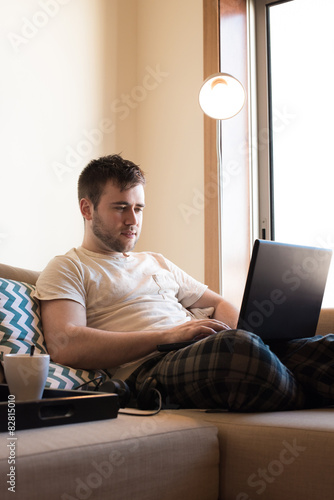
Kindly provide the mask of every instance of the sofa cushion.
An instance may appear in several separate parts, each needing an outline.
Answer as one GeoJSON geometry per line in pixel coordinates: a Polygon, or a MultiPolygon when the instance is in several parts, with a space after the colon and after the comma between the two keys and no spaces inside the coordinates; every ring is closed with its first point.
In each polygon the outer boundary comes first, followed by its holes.
{"type": "Polygon", "coordinates": [[[4,264],[0,263],[0,277],[6,279],[10,279],[27,283],[35,285],[40,273],[41,272],[28,269],[18,267],[4,264]]]}
{"type": "MultiPolygon", "coordinates": [[[[37,353],[47,353],[47,350],[42,330],[39,301],[33,297],[34,285],[12,280],[0,278],[0,350],[1,360],[4,353],[28,353],[34,343],[37,353]]],[[[97,384],[99,379],[109,377],[108,373],[103,371],[74,369],[51,361],[47,380],[46,387],[65,389],[72,389],[84,383],[92,381],[93,386],[97,384]]],[[[3,377],[3,371],[0,375],[0,382],[3,377]]]]}
{"type": "Polygon", "coordinates": [[[334,476],[332,472],[334,467],[334,408],[240,414],[223,411],[210,413],[200,410],[179,410],[180,414],[217,426],[220,445],[220,498],[226,500],[310,500],[333,500],[334,476]]]}
{"type": "MultiPolygon", "coordinates": [[[[219,450],[216,427],[211,424],[198,422],[194,419],[178,415],[177,410],[172,416],[162,411],[159,415],[144,417],[119,415],[116,419],[19,431],[16,432],[17,476],[13,477],[17,498],[24,500],[46,499],[51,500],[65,500],[84,499],[113,500],[170,500],[218,500],[218,480],[219,450]]],[[[0,477],[6,478],[9,469],[8,460],[8,449],[4,445],[0,449],[0,477]]],[[[3,499],[10,499],[16,497],[3,486],[2,491],[3,499]]]]}

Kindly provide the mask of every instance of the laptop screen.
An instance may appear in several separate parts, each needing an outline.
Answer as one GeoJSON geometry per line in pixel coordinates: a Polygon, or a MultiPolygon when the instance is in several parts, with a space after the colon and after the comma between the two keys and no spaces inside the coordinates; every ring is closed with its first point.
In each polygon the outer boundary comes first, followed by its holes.
{"type": "Polygon", "coordinates": [[[313,336],[315,334],[319,316],[331,258],[332,251],[327,249],[286,244],[265,240],[255,240],[243,297],[238,324],[238,328],[252,332],[260,336],[264,340],[279,341],[313,336]]]}

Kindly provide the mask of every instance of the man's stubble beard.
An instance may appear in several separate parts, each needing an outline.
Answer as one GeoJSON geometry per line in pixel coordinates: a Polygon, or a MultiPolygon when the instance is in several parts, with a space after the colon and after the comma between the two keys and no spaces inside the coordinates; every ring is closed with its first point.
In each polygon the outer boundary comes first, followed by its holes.
{"type": "Polygon", "coordinates": [[[132,243],[131,247],[129,247],[118,238],[110,234],[106,229],[98,214],[94,213],[92,221],[92,231],[96,238],[98,238],[110,251],[124,253],[133,250],[138,240],[139,236],[137,228],[136,227],[136,231],[137,235],[135,239],[132,243]]]}

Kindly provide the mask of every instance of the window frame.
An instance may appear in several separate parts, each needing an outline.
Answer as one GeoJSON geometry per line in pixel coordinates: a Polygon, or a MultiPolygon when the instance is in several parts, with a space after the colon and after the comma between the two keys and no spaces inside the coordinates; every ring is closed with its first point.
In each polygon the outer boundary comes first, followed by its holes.
{"type": "Polygon", "coordinates": [[[248,12],[248,0],[203,0],[204,54],[204,80],[211,74],[222,71],[233,75],[242,83],[246,91],[246,101],[243,109],[237,116],[223,122],[222,152],[223,156],[223,179],[218,179],[216,139],[216,121],[204,115],[204,179],[205,201],[205,280],[207,285],[238,307],[241,303],[250,257],[252,241],[252,212],[250,208],[252,196],[251,184],[252,180],[249,150],[250,125],[249,118],[249,95],[248,12]],[[220,188],[219,181],[223,189],[222,212],[222,223],[219,228],[219,196],[220,188]],[[222,287],[220,281],[222,275],[222,287]]]}
{"type": "Polygon", "coordinates": [[[272,116],[271,102],[270,98],[271,92],[270,65],[268,13],[268,6],[290,2],[295,0],[248,0],[251,7],[254,13],[253,17],[249,19],[251,36],[256,41],[252,51],[253,69],[256,81],[254,86],[256,95],[262,97],[256,99],[255,109],[257,125],[256,128],[256,136],[252,136],[252,150],[256,150],[257,154],[256,162],[257,166],[257,183],[258,187],[257,200],[257,206],[253,206],[254,213],[258,212],[258,226],[257,237],[270,240],[274,240],[275,236],[274,225],[274,217],[273,208],[274,204],[273,179],[273,163],[272,134],[271,130],[272,116]]]}

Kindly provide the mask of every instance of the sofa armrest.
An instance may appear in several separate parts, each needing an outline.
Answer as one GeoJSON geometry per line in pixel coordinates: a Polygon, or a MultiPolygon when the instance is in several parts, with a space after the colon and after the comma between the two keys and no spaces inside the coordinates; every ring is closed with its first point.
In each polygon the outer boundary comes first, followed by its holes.
{"type": "Polygon", "coordinates": [[[323,308],[320,314],[316,332],[317,335],[324,335],[330,333],[334,333],[334,308],[323,308]]]}
{"type": "Polygon", "coordinates": [[[37,271],[30,270],[12,266],[3,264],[0,264],[0,278],[7,279],[24,282],[35,286],[37,280],[40,273],[37,271]]]}

